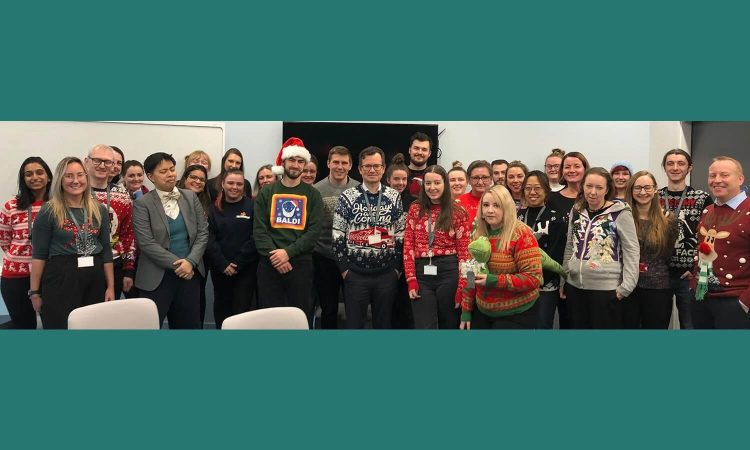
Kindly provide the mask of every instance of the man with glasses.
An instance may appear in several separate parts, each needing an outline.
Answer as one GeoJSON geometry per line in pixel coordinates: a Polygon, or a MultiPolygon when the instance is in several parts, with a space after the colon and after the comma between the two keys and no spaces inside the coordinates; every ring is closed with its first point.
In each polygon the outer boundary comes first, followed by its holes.
{"type": "Polygon", "coordinates": [[[702,213],[713,201],[707,193],[687,185],[686,180],[693,168],[691,156],[685,151],[679,148],[667,151],[662,160],[662,166],[668,177],[668,185],[658,191],[661,207],[678,221],[678,237],[669,263],[670,279],[670,287],[675,296],[681,329],[693,329],[690,306],[693,295],[690,291],[688,285],[692,275],[699,241],[698,226],[702,213]]]}
{"type": "Polygon", "coordinates": [[[110,175],[115,164],[116,152],[109,146],[100,144],[93,147],[84,161],[92,190],[92,194],[98,201],[106,206],[109,213],[110,223],[110,240],[113,257],[115,284],[115,299],[119,299],[123,291],[127,293],[132,289],[135,272],[135,239],[132,224],[132,202],[129,194],[123,186],[109,183],[110,175]]]}
{"type": "Polygon", "coordinates": [[[339,198],[334,214],[333,227],[333,248],[344,283],[347,329],[365,328],[368,306],[372,307],[372,328],[391,328],[392,309],[397,289],[397,282],[403,267],[403,236],[405,225],[405,217],[399,192],[381,183],[385,168],[385,154],[380,148],[370,146],[359,154],[359,170],[364,182],[356,187],[345,190],[339,198]]]}
{"type": "Polygon", "coordinates": [[[427,167],[428,160],[431,154],[432,140],[426,133],[417,132],[411,136],[409,150],[410,162],[408,166],[409,170],[407,185],[408,192],[413,196],[417,196],[424,178],[424,174],[427,167]]]}
{"type": "Polygon", "coordinates": [[[320,193],[312,186],[301,182],[302,170],[312,157],[300,138],[293,137],[285,141],[276,159],[276,164],[272,169],[275,173],[284,175],[281,180],[261,190],[256,199],[253,234],[258,252],[260,256],[257,273],[259,306],[263,308],[285,306],[297,307],[303,310],[308,318],[312,318],[311,294],[313,278],[313,249],[320,236],[323,220],[323,207],[320,193]]]}

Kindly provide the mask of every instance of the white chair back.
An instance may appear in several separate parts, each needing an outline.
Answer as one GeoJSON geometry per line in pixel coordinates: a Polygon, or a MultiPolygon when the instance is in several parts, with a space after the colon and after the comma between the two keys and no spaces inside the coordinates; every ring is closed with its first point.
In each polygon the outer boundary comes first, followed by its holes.
{"type": "Polygon", "coordinates": [[[308,321],[306,315],[301,309],[294,307],[276,307],[256,310],[239,314],[229,317],[223,321],[222,329],[226,330],[255,329],[275,329],[279,330],[298,329],[309,329],[308,321]]]}
{"type": "Polygon", "coordinates": [[[132,298],[100,303],[77,308],[70,313],[68,319],[68,329],[127,329],[154,330],[159,329],[159,317],[156,305],[153,301],[147,298],[132,298]]]}

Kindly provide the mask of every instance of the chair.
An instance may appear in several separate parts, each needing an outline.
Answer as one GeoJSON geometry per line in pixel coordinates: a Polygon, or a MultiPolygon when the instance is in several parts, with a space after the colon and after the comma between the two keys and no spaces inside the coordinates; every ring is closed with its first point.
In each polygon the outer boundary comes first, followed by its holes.
{"type": "Polygon", "coordinates": [[[156,330],[160,329],[158,311],[155,303],[147,298],[132,298],[94,304],[74,309],[68,316],[68,329],[137,329],[156,330]]]}
{"type": "Polygon", "coordinates": [[[275,329],[279,330],[298,329],[309,329],[308,320],[305,314],[301,309],[294,307],[275,307],[246,312],[229,317],[223,321],[222,329],[226,330],[255,329],[275,329]]]}

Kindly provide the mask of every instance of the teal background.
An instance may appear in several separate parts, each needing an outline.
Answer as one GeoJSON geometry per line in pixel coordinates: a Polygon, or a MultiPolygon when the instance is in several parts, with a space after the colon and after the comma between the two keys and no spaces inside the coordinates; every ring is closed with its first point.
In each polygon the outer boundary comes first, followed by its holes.
{"type": "MultiPolygon", "coordinates": [[[[747,120],[746,6],[737,2],[715,2],[696,7],[684,2],[537,2],[515,5],[468,2],[444,5],[431,2],[378,2],[355,6],[349,2],[286,2],[275,4],[228,2],[130,2],[113,6],[89,1],[66,4],[51,2],[5,5],[1,23],[0,120],[747,120]]],[[[747,333],[715,332],[238,332],[0,332],[0,436],[3,448],[70,446],[78,448],[188,447],[330,448],[475,447],[547,448],[724,447],[745,442],[747,333]]]]}

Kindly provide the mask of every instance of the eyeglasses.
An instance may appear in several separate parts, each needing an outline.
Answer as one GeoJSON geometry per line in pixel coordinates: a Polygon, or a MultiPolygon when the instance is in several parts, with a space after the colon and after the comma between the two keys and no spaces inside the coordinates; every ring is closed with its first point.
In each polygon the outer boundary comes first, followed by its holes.
{"type": "Polygon", "coordinates": [[[634,192],[636,193],[642,191],[646,193],[650,193],[654,191],[655,187],[654,185],[646,185],[644,186],[634,186],[633,191],[634,192]]]}
{"type": "Polygon", "coordinates": [[[541,186],[537,187],[528,186],[524,188],[525,193],[526,192],[543,192],[543,188],[541,186]]]}
{"type": "Polygon", "coordinates": [[[560,166],[559,164],[546,164],[545,167],[548,170],[558,170],[559,172],[560,166]]]}
{"type": "Polygon", "coordinates": [[[207,181],[203,178],[198,176],[192,175],[188,175],[188,179],[189,179],[195,182],[205,183],[207,181]]]}
{"type": "Polygon", "coordinates": [[[114,160],[105,160],[98,158],[90,158],[91,163],[92,162],[94,166],[98,166],[102,164],[106,167],[110,167],[114,164],[114,160]]]}
{"type": "Polygon", "coordinates": [[[376,171],[381,170],[384,166],[381,164],[368,164],[360,166],[366,171],[370,171],[374,170],[376,171]]]}
{"type": "Polygon", "coordinates": [[[491,177],[487,176],[471,176],[470,179],[471,181],[476,182],[481,182],[485,183],[490,181],[491,177]]]}

